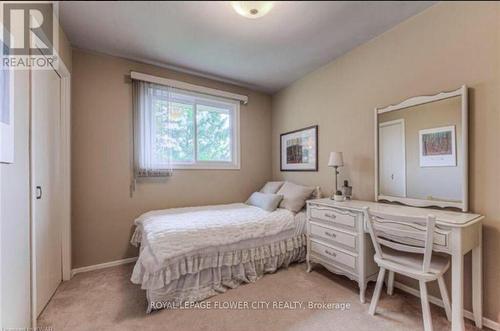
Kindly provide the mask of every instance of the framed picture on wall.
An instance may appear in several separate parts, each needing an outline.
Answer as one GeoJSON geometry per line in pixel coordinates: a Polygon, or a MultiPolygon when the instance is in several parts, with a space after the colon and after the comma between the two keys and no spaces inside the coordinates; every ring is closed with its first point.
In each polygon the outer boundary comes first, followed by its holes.
{"type": "Polygon", "coordinates": [[[0,66],[0,139],[0,163],[14,163],[14,113],[13,108],[14,102],[13,89],[14,91],[13,76],[13,70],[2,66],[0,66]]]}
{"type": "Polygon", "coordinates": [[[452,167],[457,166],[456,149],[455,126],[446,126],[448,127],[443,127],[421,130],[419,132],[420,156],[420,167],[452,167]]]}
{"type": "Polygon", "coordinates": [[[281,171],[318,171],[318,126],[316,125],[305,128],[280,134],[280,167],[281,171]]]}

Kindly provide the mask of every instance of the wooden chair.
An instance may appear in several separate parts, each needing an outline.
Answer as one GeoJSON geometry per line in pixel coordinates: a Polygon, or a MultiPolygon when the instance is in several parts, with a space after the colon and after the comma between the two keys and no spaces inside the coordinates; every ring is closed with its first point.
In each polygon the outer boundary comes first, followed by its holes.
{"type": "Polygon", "coordinates": [[[392,295],[394,272],[410,277],[419,281],[424,327],[424,331],[433,331],[426,283],[437,279],[448,320],[451,320],[451,311],[449,298],[443,276],[450,266],[449,258],[432,254],[435,224],[435,216],[429,215],[425,218],[376,214],[372,214],[366,209],[367,226],[375,249],[375,261],[380,268],[376,285],[369,309],[369,314],[374,315],[380,296],[386,270],[389,270],[388,293],[392,295]]]}

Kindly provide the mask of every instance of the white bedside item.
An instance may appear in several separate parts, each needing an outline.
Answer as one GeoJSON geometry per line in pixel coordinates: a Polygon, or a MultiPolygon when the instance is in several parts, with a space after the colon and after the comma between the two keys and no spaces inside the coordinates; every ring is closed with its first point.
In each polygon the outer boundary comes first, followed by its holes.
{"type": "MultiPolygon", "coordinates": [[[[379,299],[384,281],[385,272],[389,271],[392,275],[389,283],[393,282],[395,272],[419,281],[420,293],[425,331],[433,331],[432,321],[427,291],[427,282],[437,280],[438,282],[447,317],[451,322],[451,311],[449,298],[443,275],[449,269],[450,263],[449,258],[432,254],[432,247],[434,242],[435,216],[429,214],[426,218],[389,215],[374,215],[366,208],[367,225],[375,250],[374,258],[380,269],[376,285],[369,309],[369,314],[374,315],[379,299]],[[407,243],[410,238],[414,241],[411,245],[407,243]]],[[[391,292],[392,292],[392,284],[390,284],[391,292]]]]}
{"type": "MultiPolygon", "coordinates": [[[[452,281],[451,290],[453,294],[451,306],[452,331],[464,331],[463,311],[464,255],[472,250],[472,304],[474,320],[478,328],[482,328],[482,221],[484,217],[477,214],[420,208],[375,202],[352,200],[341,202],[336,202],[329,199],[317,199],[307,201],[307,213],[308,217],[307,228],[308,239],[307,256],[308,271],[310,271],[313,263],[320,263],[332,272],[345,275],[358,282],[360,289],[360,300],[364,302],[364,292],[367,281],[374,280],[379,270],[374,261],[374,251],[366,225],[366,207],[375,215],[381,215],[405,217],[417,217],[424,218],[432,213],[436,218],[432,248],[433,252],[440,252],[451,256],[451,271],[452,281]],[[337,254],[333,256],[327,252],[337,254]]],[[[414,239],[409,239],[405,242],[409,244],[415,243],[414,239]]]]}
{"type": "Polygon", "coordinates": [[[346,197],[343,195],[334,194],[333,199],[333,200],[337,202],[341,202],[346,200],[346,197]]]}
{"type": "Polygon", "coordinates": [[[342,201],[343,197],[342,193],[338,188],[338,175],[339,173],[338,168],[344,166],[343,157],[343,153],[341,152],[331,152],[330,155],[328,165],[329,167],[333,167],[335,172],[335,184],[332,196],[333,199],[337,201],[342,201]]]}
{"type": "Polygon", "coordinates": [[[378,270],[377,266],[373,260],[374,251],[369,236],[364,230],[364,219],[363,210],[357,210],[347,209],[342,207],[343,202],[335,202],[329,199],[308,200],[307,207],[307,232],[308,236],[307,255],[308,272],[312,271],[312,263],[319,263],[332,272],[344,275],[358,283],[360,290],[360,302],[365,303],[365,289],[369,280],[375,280],[378,270]]]}

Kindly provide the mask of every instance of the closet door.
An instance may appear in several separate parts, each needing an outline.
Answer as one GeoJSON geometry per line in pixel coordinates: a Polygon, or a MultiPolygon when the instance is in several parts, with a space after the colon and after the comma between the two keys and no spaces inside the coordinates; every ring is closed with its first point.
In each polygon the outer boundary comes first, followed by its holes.
{"type": "Polygon", "coordinates": [[[31,149],[32,165],[33,207],[32,211],[33,225],[32,235],[33,245],[33,282],[36,289],[35,293],[36,297],[36,317],[40,314],[56,290],[62,279],[62,228],[60,211],[61,195],[61,180],[60,176],[61,168],[61,79],[54,70],[33,70],[31,86],[32,136],[32,145],[31,149]]]}

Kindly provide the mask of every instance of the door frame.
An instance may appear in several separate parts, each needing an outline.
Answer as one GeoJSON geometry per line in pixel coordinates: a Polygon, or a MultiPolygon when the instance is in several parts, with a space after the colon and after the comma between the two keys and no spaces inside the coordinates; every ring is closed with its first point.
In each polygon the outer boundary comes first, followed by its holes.
{"type": "MultiPolygon", "coordinates": [[[[58,68],[53,70],[60,76],[61,82],[60,100],[61,104],[61,137],[61,173],[62,181],[61,193],[62,197],[61,206],[61,229],[62,233],[61,242],[61,259],[62,265],[61,276],[63,282],[71,279],[71,73],[63,61],[58,52],[54,48],[54,54],[58,59],[58,68]]],[[[31,194],[30,219],[31,271],[31,328],[37,328],[37,287],[35,274],[36,270],[36,246],[34,229],[35,229],[33,210],[35,193],[33,187],[33,152],[31,143],[33,138],[32,133],[33,126],[32,87],[32,72],[30,68],[29,88],[30,134],[29,140],[30,142],[30,190],[31,194]]]]}
{"type": "MultiPolygon", "coordinates": [[[[405,124],[405,120],[403,119],[395,119],[397,120],[392,120],[378,123],[378,130],[380,130],[380,128],[395,125],[397,124],[401,125],[402,139],[403,144],[402,145],[403,164],[403,168],[404,190],[404,198],[408,197],[407,196],[407,187],[406,166],[406,145],[405,124]]],[[[377,132],[377,137],[379,137],[381,132],[377,132]]],[[[379,181],[378,177],[376,181],[379,181]]],[[[379,160],[377,160],[378,164],[379,160]]]]}

